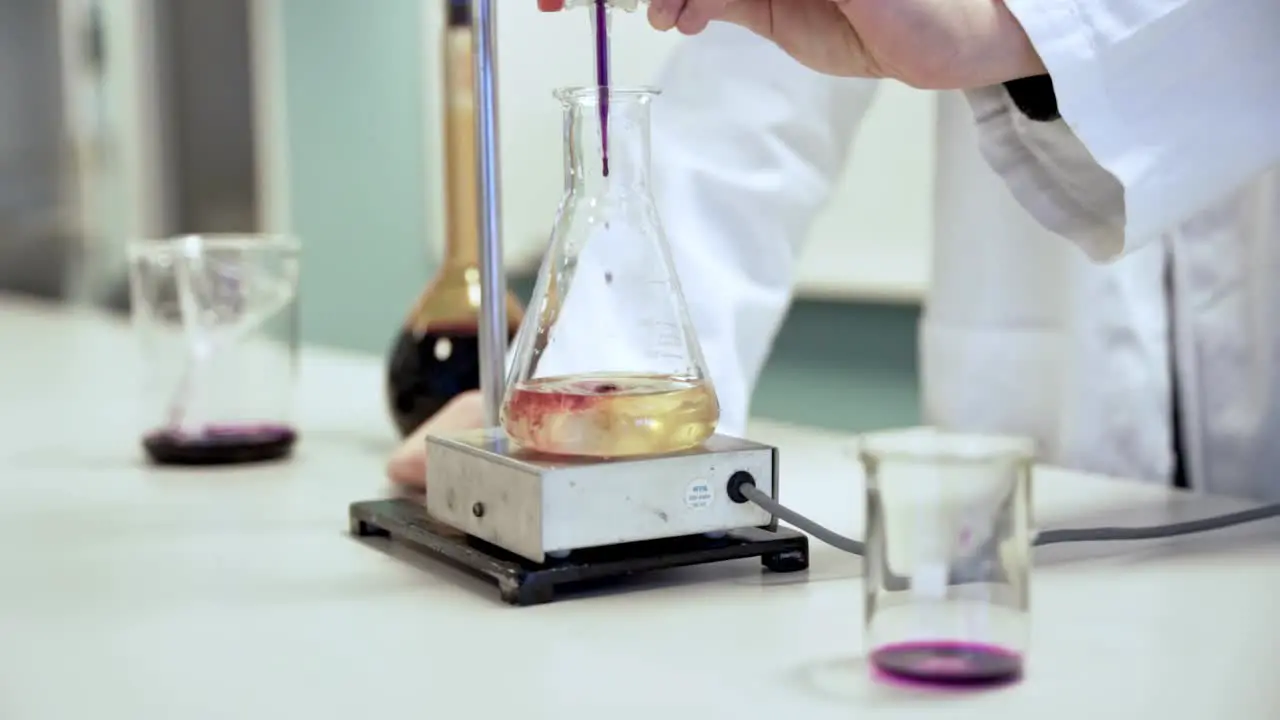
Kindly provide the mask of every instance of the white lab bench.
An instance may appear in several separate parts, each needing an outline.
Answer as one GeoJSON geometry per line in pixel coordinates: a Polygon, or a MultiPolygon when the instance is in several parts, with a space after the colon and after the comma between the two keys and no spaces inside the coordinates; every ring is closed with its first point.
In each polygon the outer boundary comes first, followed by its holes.
{"type": "MultiPolygon", "coordinates": [[[[1280,717],[1280,525],[1273,523],[1176,541],[1046,548],[1038,551],[1033,594],[1034,634],[1027,679],[1016,687],[978,694],[918,695],[872,683],[860,658],[860,561],[815,543],[809,576],[763,576],[757,560],[681,570],[631,582],[627,588],[528,608],[502,606],[493,587],[450,570],[373,550],[347,536],[347,503],[383,494],[382,466],[393,439],[382,409],[380,360],[312,348],[305,353],[298,457],[292,463],[229,471],[154,470],[143,467],[129,415],[133,345],[125,325],[94,316],[5,301],[0,306],[0,712],[4,720],[197,720],[433,718],[904,718],[1112,718],[1274,720],[1280,717]]],[[[1036,508],[1041,526],[1152,522],[1238,508],[1237,502],[1179,495],[1151,486],[1045,469],[1037,473],[1036,508]]],[[[860,532],[860,477],[840,435],[759,423],[751,434],[782,449],[782,495],[788,504],[847,533],[860,532]]]]}

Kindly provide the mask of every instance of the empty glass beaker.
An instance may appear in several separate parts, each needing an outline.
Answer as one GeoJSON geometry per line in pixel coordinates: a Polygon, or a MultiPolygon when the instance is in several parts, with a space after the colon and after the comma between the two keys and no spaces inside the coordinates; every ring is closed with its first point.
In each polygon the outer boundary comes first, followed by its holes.
{"type": "Polygon", "coordinates": [[[566,189],[527,314],[518,334],[501,415],[504,430],[518,446],[550,454],[607,458],[667,453],[695,447],[712,435],[719,420],[719,406],[685,303],[650,187],[650,103],[657,93],[653,90],[587,87],[556,92],[564,107],[566,189]],[[608,168],[602,162],[602,129],[597,111],[602,100],[609,102],[608,168]]]}
{"type": "Polygon", "coordinates": [[[143,383],[143,448],[151,461],[163,464],[205,465],[273,460],[289,455],[296,439],[291,410],[296,374],[298,335],[297,298],[300,244],[294,238],[277,236],[191,236],[159,240],[134,240],[128,246],[132,320],[141,342],[143,383]]]}
{"type": "Polygon", "coordinates": [[[932,430],[867,435],[857,448],[866,482],[865,638],[870,664],[881,674],[895,678],[944,684],[1002,683],[1021,678],[1029,636],[1029,592],[1032,523],[1031,488],[1034,442],[1026,438],[942,433],[932,430]]]}

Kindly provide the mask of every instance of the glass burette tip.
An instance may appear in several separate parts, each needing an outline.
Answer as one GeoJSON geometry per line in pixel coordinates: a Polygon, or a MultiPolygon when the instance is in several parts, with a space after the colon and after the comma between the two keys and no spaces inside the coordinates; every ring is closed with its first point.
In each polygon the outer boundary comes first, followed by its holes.
{"type": "Polygon", "coordinates": [[[609,8],[605,0],[595,0],[595,6],[590,14],[594,43],[596,82],[599,94],[598,111],[600,130],[602,175],[606,178],[610,176],[609,163],[609,95],[611,68],[610,32],[611,28],[609,8]]]}

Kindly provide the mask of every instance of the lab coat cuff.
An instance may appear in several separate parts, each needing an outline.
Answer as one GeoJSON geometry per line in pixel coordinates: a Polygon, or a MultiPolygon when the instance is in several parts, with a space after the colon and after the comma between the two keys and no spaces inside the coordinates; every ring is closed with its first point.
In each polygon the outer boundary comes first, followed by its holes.
{"type": "Polygon", "coordinates": [[[1274,114],[1267,111],[1277,100],[1275,73],[1280,64],[1280,44],[1274,39],[1280,7],[1275,0],[1237,0],[1226,4],[1212,0],[1161,1],[1145,0],[1004,0],[1022,26],[1054,81],[1061,115],[1091,154],[1123,187],[1125,227],[1129,242],[1150,240],[1252,180],[1280,161],[1280,144],[1274,114]]]}
{"type": "Polygon", "coordinates": [[[1074,242],[1094,261],[1105,261],[1116,258],[1127,250],[1123,222],[1123,191],[1114,177],[1098,166],[1078,139],[1062,121],[1040,122],[1027,119],[1001,86],[968,91],[966,95],[977,121],[981,151],[989,166],[1002,177],[1015,200],[1038,222],[1048,230],[1074,242]]]}
{"type": "Polygon", "coordinates": [[[1112,176],[1120,188],[1119,219],[1132,248],[1134,239],[1149,239],[1163,229],[1158,227],[1139,227],[1129,223],[1130,218],[1160,217],[1160,189],[1149,182],[1140,182],[1139,173],[1126,171],[1127,158],[1135,139],[1131,121],[1121,117],[1108,95],[1108,84],[1102,73],[1106,63],[1102,62],[1094,36],[1095,32],[1079,0],[1005,0],[1007,7],[1023,28],[1052,78],[1061,117],[1099,167],[1112,176]]]}

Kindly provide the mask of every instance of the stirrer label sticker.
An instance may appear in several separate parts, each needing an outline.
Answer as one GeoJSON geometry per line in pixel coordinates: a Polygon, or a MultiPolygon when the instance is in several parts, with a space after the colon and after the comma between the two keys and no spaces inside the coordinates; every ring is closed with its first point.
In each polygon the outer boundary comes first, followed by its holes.
{"type": "Polygon", "coordinates": [[[710,483],[704,480],[695,480],[687,486],[685,497],[685,502],[688,507],[697,509],[709,507],[714,502],[714,493],[710,483]]]}

